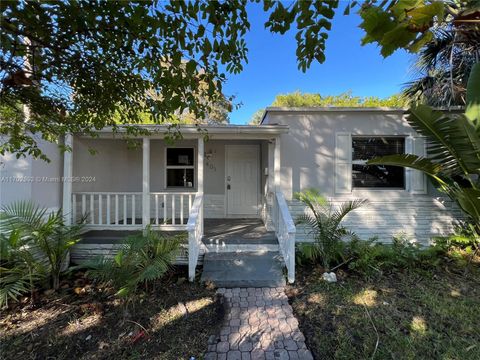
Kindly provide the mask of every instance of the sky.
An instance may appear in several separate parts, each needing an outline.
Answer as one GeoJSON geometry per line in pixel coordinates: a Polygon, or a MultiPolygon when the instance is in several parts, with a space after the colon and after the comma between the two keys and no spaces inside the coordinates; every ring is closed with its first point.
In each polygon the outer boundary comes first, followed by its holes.
{"type": "Polygon", "coordinates": [[[339,9],[333,20],[332,29],[326,44],[326,60],[322,65],[315,61],[305,74],[297,69],[295,32],[293,27],[286,35],[275,35],[264,29],[264,23],[267,19],[267,15],[258,4],[249,4],[249,19],[252,27],[246,38],[248,49],[248,64],[244,64],[244,71],[237,75],[229,74],[223,91],[227,96],[234,95],[236,103],[241,103],[241,107],[230,114],[230,122],[236,124],[246,124],[257,110],[270,105],[277,94],[298,91],[319,93],[323,95],[334,95],[350,90],[356,96],[370,96],[387,97],[400,91],[403,83],[410,79],[409,67],[412,62],[412,56],[401,49],[385,59],[380,55],[379,48],[373,44],[361,46],[363,31],[357,26],[362,22],[357,14],[343,15],[344,5],[341,1],[339,9]]]}

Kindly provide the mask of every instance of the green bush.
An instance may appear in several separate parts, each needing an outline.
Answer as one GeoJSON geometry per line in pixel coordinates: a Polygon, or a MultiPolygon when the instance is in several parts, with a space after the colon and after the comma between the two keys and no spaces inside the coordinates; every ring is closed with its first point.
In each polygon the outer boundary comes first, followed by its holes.
{"type": "Polygon", "coordinates": [[[298,217],[296,221],[297,225],[302,224],[309,228],[315,241],[311,244],[303,244],[299,245],[299,261],[306,260],[314,262],[320,261],[325,270],[329,271],[332,265],[338,262],[343,257],[344,247],[343,240],[347,237],[353,236],[353,233],[340,224],[347,214],[365,204],[367,200],[359,200],[349,201],[342,204],[337,208],[330,203],[315,189],[309,189],[294,194],[294,198],[302,202],[310,210],[310,214],[305,214],[298,217]]]}
{"type": "Polygon", "coordinates": [[[156,280],[161,278],[169,269],[177,257],[180,247],[182,236],[166,237],[155,231],[154,232],[149,227],[144,235],[141,233],[125,237],[122,247],[115,256],[103,256],[89,261],[85,265],[88,269],[87,276],[97,280],[104,284],[112,286],[116,291],[116,295],[129,301],[141,285],[147,287],[156,280]]]}
{"type": "Polygon", "coordinates": [[[48,213],[47,209],[26,201],[21,201],[2,208],[0,212],[0,246],[1,256],[0,281],[0,305],[8,305],[8,299],[16,300],[21,295],[29,291],[32,293],[36,282],[47,277],[53,289],[57,290],[62,269],[66,262],[69,250],[79,239],[82,223],[71,226],[65,225],[62,211],[48,213]]]}
{"type": "Polygon", "coordinates": [[[421,267],[430,268],[438,265],[442,252],[439,248],[433,247],[423,247],[417,243],[412,242],[405,234],[400,234],[393,237],[392,243],[388,244],[379,243],[377,238],[375,237],[365,241],[355,237],[346,245],[345,258],[346,256],[349,269],[368,276],[379,274],[390,271],[395,271],[421,267]]]}

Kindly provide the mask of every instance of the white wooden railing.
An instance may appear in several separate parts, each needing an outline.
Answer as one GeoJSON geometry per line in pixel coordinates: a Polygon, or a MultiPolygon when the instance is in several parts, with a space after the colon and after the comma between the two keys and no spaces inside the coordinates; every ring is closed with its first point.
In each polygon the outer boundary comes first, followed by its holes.
{"type": "Polygon", "coordinates": [[[188,219],[187,227],[188,235],[188,266],[189,280],[194,282],[195,276],[195,272],[199,254],[202,242],[204,222],[203,205],[203,193],[197,193],[194,201],[190,211],[190,215],[188,219]]]}
{"type": "MultiPolygon", "coordinates": [[[[86,227],[98,229],[116,229],[124,227],[140,229],[148,224],[142,224],[143,214],[143,199],[142,192],[77,192],[72,194],[72,221],[75,223],[84,217],[86,222],[86,227]]],[[[190,192],[155,192],[149,194],[148,199],[150,199],[150,213],[144,218],[149,219],[148,223],[154,227],[170,230],[185,230],[187,226],[187,222],[190,215],[196,193],[190,192]]]]}
{"type": "Polygon", "coordinates": [[[274,197],[273,216],[273,220],[277,239],[278,239],[280,250],[284,259],[287,270],[287,276],[289,284],[295,282],[295,239],[296,229],[292,218],[289,211],[288,206],[283,194],[280,192],[276,192],[274,197]]]}
{"type": "Polygon", "coordinates": [[[152,224],[157,226],[166,225],[170,225],[174,227],[180,224],[180,228],[187,223],[189,217],[193,202],[196,193],[190,192],[175,193],[169,192],[156,192],[150,193],[151,207],[151,214],[153,218],[152,224]]]}
{"type": "Polygon", "coordinates": [[[142,192],[77,192],[72,194],[72,219],[74,223],[83,217],[85,218],[87,227],[134,227],[136,226],[141,227],[141,221],[142,201],[142,192]]]}

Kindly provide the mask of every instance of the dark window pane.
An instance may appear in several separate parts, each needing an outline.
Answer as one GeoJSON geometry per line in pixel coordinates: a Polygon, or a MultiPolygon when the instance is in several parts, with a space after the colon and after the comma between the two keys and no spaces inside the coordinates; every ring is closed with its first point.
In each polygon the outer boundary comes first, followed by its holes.
{"type": "Polygon", "coordinates": [[[194,166],[194,148],[168,148],[167,151],[167,166],[194,166]]]}
{"type": "Polygon", "coordinates": [[[194,188],[194,169],[167,169],[167,187],[183,187],[194,188]]]}
{"type": "Polygon", "coordinates": [[[352,147],[353,149],[352,160],[369,160],[375,157],[377,157],[395,154],[400,154],[404,153],[405,139],[396,137],[354,137],[352,140],[352,147]]]}
{"type": "MultiPolygon", "coordinates": [[[[380,166],[353,164],[352,169],[353,188],[405,188],[405,173],[404,168],[393,166],[380,166]]],[[[352,140],[352,161],[359,160],[365,161],[377,157],[395,154],[401,154],[405,152],[405,139],[396,137],[354,137],[352,140]]]]}
{"type": "Polygon", "coordinates": [[[392,166],[355,165],[354,165],[353,164],[352,175],[354,188],[405,188],[405,182],[404,169],[400,167],[392,166]]]}

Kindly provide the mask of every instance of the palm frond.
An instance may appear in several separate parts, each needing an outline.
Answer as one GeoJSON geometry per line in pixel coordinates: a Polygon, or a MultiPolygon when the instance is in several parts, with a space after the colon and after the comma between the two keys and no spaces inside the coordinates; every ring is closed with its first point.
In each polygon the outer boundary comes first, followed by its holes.
{"type": "Polygon", "coordinates": [[[349,201],[342,203],[338,209],[333,213],[332,218],[336,225],[340,224],[344,217],[354,210],[363,206],[369,202],[365,199],[354,199],[356,200],[349,201]]]}
{"type": "Polygon", "coordinates": [[[433,177],[437,177],[442,171],[442,165],[437,163],[432,162],[430,159],[411,154],[397,154],[393,155],[389,155],[372,159],[366,162],[369,165],[386,165],[406,167],[421,171],[433,177]]]}
{"type": "Polygon", "coordinates": [[[478,161],[478,157],[480,146],[480,139],[472,122],[463,114],[457,115],[446,115],[427,106],[423,105],[413,106],[410,115],[406,118],[410,125],[419,133],[427,138],[429,142],[428,150],[431,160],[442,165],[443,171],[451,175],[457,175],[465,173],[477,173],[478,161]]]}

